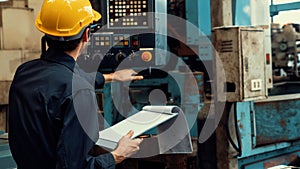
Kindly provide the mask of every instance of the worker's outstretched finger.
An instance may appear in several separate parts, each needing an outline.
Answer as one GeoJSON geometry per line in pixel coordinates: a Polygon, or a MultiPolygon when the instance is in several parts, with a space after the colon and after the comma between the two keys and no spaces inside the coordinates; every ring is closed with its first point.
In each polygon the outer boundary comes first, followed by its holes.
{"type": "Polygon", "coordinates": [[[142,80],[143,78],[143,76],[132,76],[132,80],[134,81],[138,80],[142,80]]]}

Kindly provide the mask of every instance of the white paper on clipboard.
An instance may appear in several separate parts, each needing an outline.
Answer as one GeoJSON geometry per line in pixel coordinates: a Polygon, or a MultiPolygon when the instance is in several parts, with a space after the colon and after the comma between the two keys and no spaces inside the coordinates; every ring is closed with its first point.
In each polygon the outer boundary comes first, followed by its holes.
{"type": "Polygon", "coordinates": [[[99,138],[96,144],[103,147],[113,150],[117,145],[117,142],[120,140],[122,136],[126,135],[130,130],[134,130],[134,134],[132,138],[134,138],[159,125],[173,118],[178,115],[179,111],[181,111],[180,107],[174,106],[145,106],[142,110],[135,114],[116,124],[110,127],[99,132],[99,138]]]}

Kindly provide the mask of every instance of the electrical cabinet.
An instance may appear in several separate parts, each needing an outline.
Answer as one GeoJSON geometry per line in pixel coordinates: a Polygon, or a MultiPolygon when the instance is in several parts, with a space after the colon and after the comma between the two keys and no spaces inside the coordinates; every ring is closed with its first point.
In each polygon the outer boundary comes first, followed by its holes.
{"type": "Polygon", "coordinates": [[[214,79],[215,79],[217,97],[219,101],[233,101],[231,102],[240,101],[254,100],[266,98],[267,94],[266,82],[266,59],[264,49],[264,31],[262,28],[254,27],[218,27],[213,29],[212,34],[212,39],[215,49],[214,65],[215,67],[214,79]]]}

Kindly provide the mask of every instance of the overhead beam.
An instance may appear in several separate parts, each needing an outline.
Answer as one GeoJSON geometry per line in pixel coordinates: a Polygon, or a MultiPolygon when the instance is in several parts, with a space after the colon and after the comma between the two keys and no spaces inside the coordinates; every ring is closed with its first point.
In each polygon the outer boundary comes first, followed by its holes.
{"type": "Polygon", "coordinates": [[[270,15],[271,17],[275,16],[279,14],[279,12],[284,11],[295,10],[299,10],[300,8],[300,2],[295,2],[291,3],[280,4],[274,5],[270,5],[270,15]]]}

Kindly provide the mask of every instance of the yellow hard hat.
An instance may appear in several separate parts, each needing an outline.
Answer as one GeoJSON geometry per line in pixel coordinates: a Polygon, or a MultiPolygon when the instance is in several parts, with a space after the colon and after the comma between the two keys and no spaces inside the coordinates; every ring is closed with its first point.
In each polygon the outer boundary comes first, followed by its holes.
{"type": "Polygon", "coordinates": [[[39,13],[36,19],[35,24],[38,30],[44,33],[49,36],[60,37],[72,37],[82,33],[83,29],[85,28],[94,22],[100,20],[101,16],[98,12],[92,9],[91,3],[87,0],[45,0],[39,13]]]}

